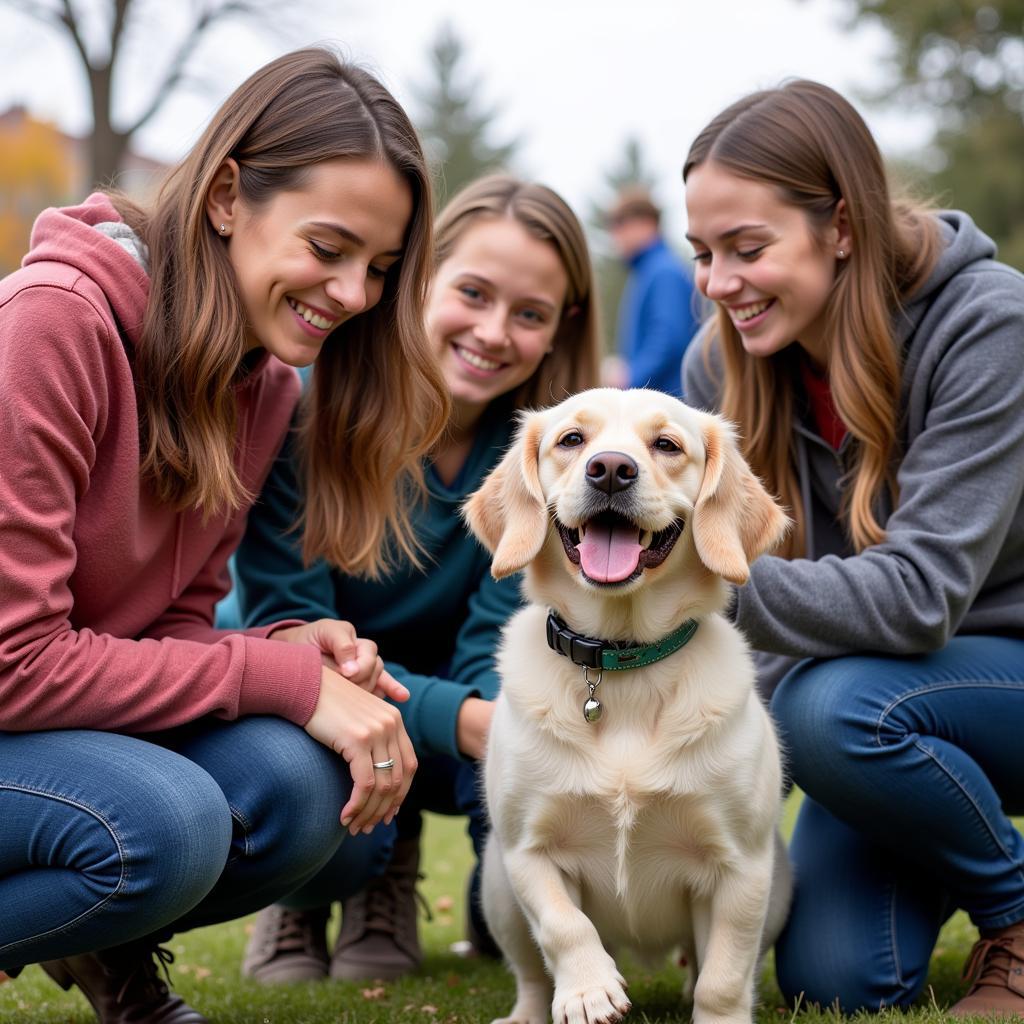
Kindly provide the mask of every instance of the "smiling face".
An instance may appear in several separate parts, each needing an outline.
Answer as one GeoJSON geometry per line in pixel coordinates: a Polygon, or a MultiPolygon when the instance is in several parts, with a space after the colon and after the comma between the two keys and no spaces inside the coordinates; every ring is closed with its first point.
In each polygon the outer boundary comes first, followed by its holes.
{"type": "Polygon", "coordinates": [[[549,420],[538,448],[538,478],[568,561],[578,567],[577,580],[588,587],[625,589],[665,563],[694,513],[704,473],[705,457],[699,414],[657,392],[602,390],[562,404],[562,415],[549,420]]]}
{"type": "Polygon", "coordinates": [[[723,581],[746,582],[750,562],[781,539],[788,520],[744,462],[731,427],[717,416],[694,409],[663,393],[647,390],[590,389],[551,408],[525,415],[513,446],[463,508],[469,527],[493,554],[492,571],[496,579],[525,569],[525,591],[533,601],[555,609],[575,630],[612,640],[627,634],[644,643],[661,638],[691,615],[719,609],[728,597],[723,581]]]}
{"type": "Polygon", "coordinates": [[[532,236],[519,222],[509,217],[482,217],[467,227],[435,274],[429,292],[426,311],[426,327],[440,354],[442,369],[454,400],[456,424],[468,430],[492,400],[519,387],[535,373],[552,344],[560,322],[568,286],[568,277],[555,247],[532,236]]]}
{"type": "MultiPolygon", "coordinates": [[[[343,158],[324,161],[309,168],[299,188],[278,192],[266,203],[252,209],[242,197],[218,194],[218,184],[211,189],[210,220],[219,233],[221,223],[227,224],[227,247],[247,316],[247,348],[263,347],[291,366],[306,366],[313,362],[332,331],[350,318],[373,307],[382,297],[387,270],[400,258],[413,207],[410,188],[391,166],[374,160],[343,158]]],[[[228,178],[218,180],[222,193],[231,188],[228,178]]]]}
{"type": "Polygon", "coordinates": [[[830,223],[817,230],[802,209],[784,201],[773,186],[739,176],[710,160],[691,169],[685,185],[689,226],[688,237],[695,249],[695,280],[700,292],[724,308],[749,354],[762,357],[772,355],[796,341],[821,365],[828,365],[827,340],[824,335],[824,312],[835,281],[839,250],[850,252],[841,200],[830,223]]]}

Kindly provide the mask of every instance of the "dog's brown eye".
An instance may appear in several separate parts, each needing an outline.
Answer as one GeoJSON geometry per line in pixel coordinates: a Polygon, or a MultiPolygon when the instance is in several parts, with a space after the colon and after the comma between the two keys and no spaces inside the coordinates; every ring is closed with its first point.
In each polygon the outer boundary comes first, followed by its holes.
{"type": "Polygon", "coordinates": [[[559,440],[558,445],[565,448],[571,448],[579,446],[584,443],[583,435],[578,431],[573,430],[567,433],[559,440]]]}
{"type": "Polygon", "coordinates": [[[654,448],[660,451],[670,453],[676,453],[681,451],[680,446],[676,444],[673,440],[667,437],[659,437],[654,444],[654,448]]]}

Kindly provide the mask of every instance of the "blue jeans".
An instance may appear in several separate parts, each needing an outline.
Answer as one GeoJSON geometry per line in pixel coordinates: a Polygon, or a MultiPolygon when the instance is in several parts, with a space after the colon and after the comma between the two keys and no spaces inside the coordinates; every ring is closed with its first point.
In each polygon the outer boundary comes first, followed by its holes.
{"type": "Polygon", "coordinates": [[[837,999],[845,1011],[909,1005],[925,985],[929,959],[942,924],[957,907],[965,909],[978,928],[1000,928],[1024,919],[1024,840],[1007,816],[1024,812],[1024,641],[998,637],[958,637],[933,655],[898,658],[859,656],[801,663],[784,678],[771,703],[794,781],[807,793],[791,843],[797,886],[791,918],[775,950],[779,982],[787,998],[830,1005],[837,999]]]}
{"type": "Polygon", "coordinates": [[[0,970],[100,949],[145,936],[164,939],[174,932],[239,917],[272,902],[313,876],[334,853],[344,834],[338,818],[352,784],[344,762],[293,724],[274,717],[252,717],[230,722],[210,719],[168,732],[137,737],[82,729],[0,735],[0,970]]]}
{"type": "Polygon", "coordinates": [[[488,829],[481,782],[482,762],[467,762],[443,755],[422,757],[413,783],[398,815],[391,826],[378,825],[370,834],[348,839],[322,871],[314,878],[280,902],[294,909],[312,909],[328,905],[357,893],[372,879],[383,873],[389,863],[396,839],[418,840],[422,829],[422,811],[428,811],[448,815],[467,815],[468,829],[477,859],[470,881],[470,895],[468,911],[479,934],[489,935],[480,910],[479,889],[479,861],[488,829]]]}

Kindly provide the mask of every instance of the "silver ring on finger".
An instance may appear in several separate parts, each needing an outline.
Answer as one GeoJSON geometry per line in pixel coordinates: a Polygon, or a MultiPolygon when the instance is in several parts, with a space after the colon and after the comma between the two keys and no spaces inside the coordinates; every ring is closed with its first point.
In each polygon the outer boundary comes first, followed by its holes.
{"type": "Polygon", "coordinates": [[[381,771],[393,769],[395,762],[393,758],[386,759],[388,760],[377,762],[373,762],[372,766],[374,770],[381,770],[381,771]]]}

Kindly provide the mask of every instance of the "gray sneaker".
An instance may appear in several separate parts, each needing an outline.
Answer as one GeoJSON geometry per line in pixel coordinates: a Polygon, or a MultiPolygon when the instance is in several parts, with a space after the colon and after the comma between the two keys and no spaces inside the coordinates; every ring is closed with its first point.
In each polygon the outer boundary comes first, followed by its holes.
{"type": "Polygon", "coordinates": [[[262,984],[272,985],[282,983],[325,980],[328,975],[328,958],[326,942],[326,927],[330,912],[329,906],[309,911],[297,911],[275,904],[259,912],[243,959],[242,974],[262,984]]]}
{"type": "Polygon", "coordinates": [[[330,977],[339,980],[390,980],[413,972],[421,965],[423,957],[417,933],[417,907],[425,904],[416,890],[419,862],[419,843],[418,839],[396,841],[392,858],[384,874],[373,881],[359,893],[343,902],[341,925],[330,962],[330,977]]]}

